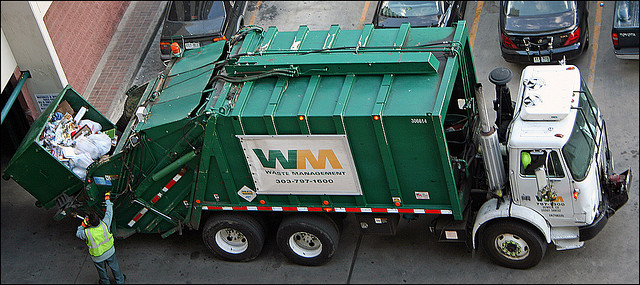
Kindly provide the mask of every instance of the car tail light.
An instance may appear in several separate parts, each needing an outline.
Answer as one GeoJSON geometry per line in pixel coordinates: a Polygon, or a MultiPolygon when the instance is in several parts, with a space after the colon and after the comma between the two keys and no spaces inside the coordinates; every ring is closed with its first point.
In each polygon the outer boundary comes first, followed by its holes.
{"type": "Polygon", "coordinates": [[[569,35],[563,46],[565,46],[573,44],[578,41],[578,40],[580,36],[580,27],[579,27],[570,34],[569,35]]]}
{"type": "Polygon", "coordinates": [[[619,43],[618,37],[618,33],[614,32],[611,33],[613,34],[611,34],[614,47],[618,47],[619,43]]]}
{"type": "Polygon", "coordinates": [[[518,48],[513,42],[510,38],[503,34],[501,34],[502,38],[502,42],[505,47],[513,49],[517,49],[518,48]]]}
{"type": "Polygon", "coordinates": [[[227,40],[226,37],[227,36],[221,36],[223,37],[218,37],[213,39],[213,42],[216,42],[222,40],[227,40]]]}
{"type": "Polygon", "coordinates": [[[171,43],[169,42],[160,42],[160,48],[161,52],[168,53],[169,53],[170,49],[170,47],[171,43]]]}

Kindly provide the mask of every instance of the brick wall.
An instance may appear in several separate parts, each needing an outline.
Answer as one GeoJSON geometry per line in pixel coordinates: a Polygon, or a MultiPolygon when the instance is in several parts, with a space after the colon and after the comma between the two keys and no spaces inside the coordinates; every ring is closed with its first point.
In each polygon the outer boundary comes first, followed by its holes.
{"type": "Polygon", "coordinates": [[[53,1],[44,17],[44,21],[70,85],[81,94],[84,94],[89,81],[110,41],[130,1],[53,1]]]}

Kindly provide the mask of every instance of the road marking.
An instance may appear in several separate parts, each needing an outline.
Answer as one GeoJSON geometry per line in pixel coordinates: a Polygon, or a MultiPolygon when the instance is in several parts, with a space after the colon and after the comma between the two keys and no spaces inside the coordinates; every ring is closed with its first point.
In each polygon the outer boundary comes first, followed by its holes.
{"type": "Polygon", "coordinates": [[[358,24],[359,29],[362,29],[364,25],[364,23],[367,13],[369,6],[371,1],[366,1],[362,12],[360,20],[359,25],[358,24]]]}
{"type": "Polygon", "coordinates": [[[590,44],[593,48],[592,49],[591,61],[590,64],[588,82],[587,82],[589,90],[593,90],[593,83],[595,71],[595,66],[597,57],[598,45],[598,41],[600,33],[601,26],[602,14],[603,6],[599,5],[603,2],[599,2],[597,8],[593,38],[594,39],[590,39],[590,44]]]}
{"type": "Polygon", "coordinates": [[[477,30],[479,20],[481,12],[483,5],[483,1],[478,1],[474,17],[474,19],[469,37],[470,41],[470,46],[473,51],[474,42],[477,30]]]}
{"type": "Polygon", "coordinates": [[[258,1],[256,5],[256,7],[250,20],[248,24],[251,25],[253,25],[257,14],[262,3],[262,1],[258,1]]]}

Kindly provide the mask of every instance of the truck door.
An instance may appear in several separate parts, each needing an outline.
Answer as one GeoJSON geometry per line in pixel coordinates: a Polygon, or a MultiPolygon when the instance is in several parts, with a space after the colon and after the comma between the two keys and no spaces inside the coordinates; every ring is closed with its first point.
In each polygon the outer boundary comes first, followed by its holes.
{"type": "Polygon", "coordinates": [[[522,205],[535,210],[540,213],[548,219],[552,225],[560,225],[564,223],[568,223],[573,224],[573,209],[569,179],[564,168],[557,150],[544,150],[526,149],[520,151],[519,155],[520,159],[517,168],[516,181],[517,195],[522,205]],[[542,166],[545,166],[547,179],[549,187],[539,191],[535,173],[534,171],[542,166]]]}

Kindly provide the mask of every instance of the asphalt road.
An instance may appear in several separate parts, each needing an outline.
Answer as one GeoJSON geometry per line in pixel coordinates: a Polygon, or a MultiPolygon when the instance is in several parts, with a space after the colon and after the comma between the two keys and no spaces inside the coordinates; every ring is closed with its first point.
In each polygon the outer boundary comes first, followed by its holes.
{"type": "MultiPolygon", "coordinates": [[[[494,265],[481,251],[468,252],[463,244],[438,243],[428,230],[426,215],[412,222],[401,220],[396,236],[359,235],[354,216],[346,219],[338,250],[330,263],[319,267],[305,267],[290,263],[278,252],[274,232],[268,235],[263,252],[256,260],[248,263],[234,263],[215,259],[203,243],[199,231],[189,231],[163,239],[158,235],[136,235],[116,242],[117,256],[129,283],[634,283],[639,283],[638,162],[638,111],[639,104],[638,61],[615,59],[610,37],[614,2],[606,2],[603,8],[594,1],[590,1],[589,25],[592,36],[589,50],[574,62],[587,82],[606,119],[616,170],[631,167],[636,176],[633,180],[629,202],[612,217],[602,232],[578,250],[556,251],[550,246],[541,264],[528,270],[513,270],[494,265]]],[[[78,221],[69,219],[58,222],[52,220],[55,210],[45,211],[34,206],[35,199],[13,182],[2,180],[1,228],[2,232],[1,283],[97,283],[97,275],[83,242],[74,236],[78,221]]],[[[371,21],[376,2],[289,1],[277,2],[250,1],[246,16],[246,23],[267,27],[275,24],[281,31],[296,30],[300,24],[307,24],[311,30],[327,30],[331,24],[338,24],[344,29],[357,29],[371,21]]],[[[498,1],[468,2],[465,18],[468,22],[473,42],[474,61],[479,80],[485,87],[485,97],[490,100],[494,98],[493,86],[486,78],[495,67],[506,67],[513,71],[514,78],[509,85],[513,97],[517,92],[517,83],[524,65],[507,63],[501,58],[497,38],[498,1]]],[[[150,80],[164,67],[159,59],[157,37],[136,78],[136,84],[150,80]]],[[[3,169],[7,161],[3,155],[3,169]]]]}

